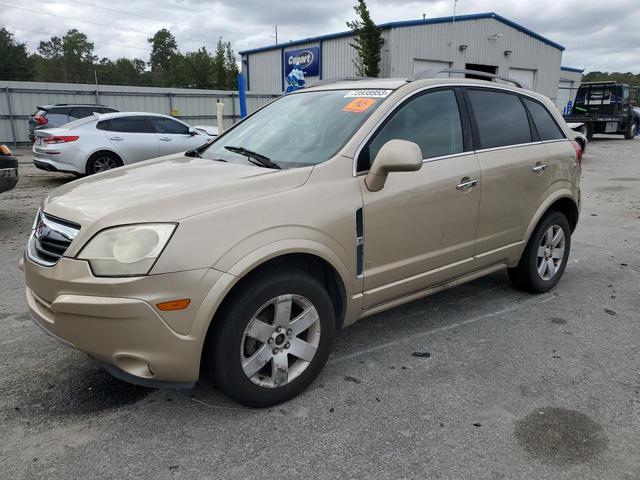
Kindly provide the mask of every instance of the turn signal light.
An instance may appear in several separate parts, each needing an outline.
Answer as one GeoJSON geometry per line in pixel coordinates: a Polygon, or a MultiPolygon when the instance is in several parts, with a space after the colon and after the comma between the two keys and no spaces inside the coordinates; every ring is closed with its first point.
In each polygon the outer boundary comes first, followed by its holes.
{"type": "Polygon", "coordinates": [[[78,140],[79,136],[49,136],[45,137],[42,137],[42,141],[47,144],[55,144],[71,142],[78,140]]]}
{"type": "Polygon", "coordinates": [[[164,311],[171,311],[182,310],[188,307],[190,303],[190,299],[181,299],[177,300],[159,303],[156,305],[159,310],[164,311]]]}

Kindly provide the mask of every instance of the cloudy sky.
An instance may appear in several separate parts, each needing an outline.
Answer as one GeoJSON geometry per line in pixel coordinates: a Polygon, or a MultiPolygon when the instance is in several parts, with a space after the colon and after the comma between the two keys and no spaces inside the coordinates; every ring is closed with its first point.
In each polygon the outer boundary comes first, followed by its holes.
{"type": "MultiPolygon", "coordinates": [[[[147,38],[160,28],[169,28],[177,38],[181,51],[194,50],[203,45],[212,50],[220,36],[232,43],[236,51],[275,43],[274,25],[278,25],[278,42],[346,30],[345,22],[355,17],[352,7],[356,0],[229,0],[225,1],[183,0],[61,0],[34,1],[0,0],[0,24],[15,32],[18,39],[27,43],[30,50],[36,50],[39,41],[73,28],[84,32],[95,45],[97,56],[115,58],[124,56],[148,59],[149,53],[147,38]]],[[[458,0],[456,13],[464,14],[494,11],[565,46],[563,64],[590,70],[640,72],[640,11],[635,0],[458,0]]],[[[378,23],[427,17],[449,16],[453,11],[453,0],[412,1],[408,0],[368,0],[374,21],[378,23]]]]}

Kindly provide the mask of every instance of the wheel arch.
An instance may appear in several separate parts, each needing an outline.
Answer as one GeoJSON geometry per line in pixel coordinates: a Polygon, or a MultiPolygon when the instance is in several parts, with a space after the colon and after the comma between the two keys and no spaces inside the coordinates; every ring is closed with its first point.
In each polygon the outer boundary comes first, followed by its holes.
{"type": "Polygon", "coordinates": [[[86,161],[84,165],[86,175],[87,171],[87,167],[92,158],[96,157],[99,154],[108,153],[117,157],[121,161],[123,165],[127,165],[124,159],[119,153],[112,149],[106,148],[99,148],[89,154],[86,161]]]}
{"type": "Polygon", "coordinates": [[[261,274],[271,269],[290,268],[312,273],[320,279],[330,295],[336,316],[336,330],[341,328],[348,313],[349,286],[345,282],[339,267],[320,252],[312,252],[304,250],[292,251],[287,250],[283,251],[274,251],[269,255],[264,256],[259,262],[252,261],[248,256],[239,261],[232,270],[236,273],[227,272],[232,279],[226,286],[220,299],[209,313],[209,320],[207,325],[200,325],[198,330],[202,339],[201,352],[201,362],[203,361],[211,334],[216,324],[216,319],[233,300],[236,293],[243,288],[243,285],[256,275],[261,274]]]}
{"type": "Polygon", "coordinates": [[[579,208],[571,191],[563,189],[557,191],[554,195],[548,198],[537,210],[526,232],[524,245],[526,245],[535,228],[547,212],[552,211],[558,211],[564,214],[569,222],[572,234],[576,227],[579,217],[579,208]]]}

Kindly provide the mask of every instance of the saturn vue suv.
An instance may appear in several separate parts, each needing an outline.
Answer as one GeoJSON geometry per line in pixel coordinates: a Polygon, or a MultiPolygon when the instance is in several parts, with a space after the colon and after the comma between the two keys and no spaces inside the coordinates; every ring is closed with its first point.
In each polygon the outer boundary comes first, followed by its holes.
{"type": "Polygon", "coordinates": [[[504,269],[517,287],[538,294],[554,287],[565,270],[580,209],[581,151],[554,105],[548,98],[528,90],[481,80],[429,78],[410,81],[403,79],[372,79],[336,81],[286,94],[244,119],[202,148],[132,165],[71,182],[53,191],[42,203],[22,263],[26,278],[26,297],[35,322],[51,335],[97,359],[116,377],[147,386],[191,387],[205,371],[224,393],[243,404],[262,407],[288,400],[306,388],[323,369],[337,331],[357,320],[504,269]]]}

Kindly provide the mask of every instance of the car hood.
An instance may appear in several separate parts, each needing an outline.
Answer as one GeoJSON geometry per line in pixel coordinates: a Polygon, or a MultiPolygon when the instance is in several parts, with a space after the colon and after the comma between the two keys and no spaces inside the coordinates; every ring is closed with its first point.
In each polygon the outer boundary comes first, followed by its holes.
{"type": "Polygon", "coordinates": [[[77,223],[82,227],[89,226],[94,230],[109,226],[140,222],[173,222],[190,216],[298,187],[305,183],[313,167],[279,170],[187,157],[180,153],[143,162],[73,181],[54,190],[43,202],[43,211],[53,216],[77,223]]]}

